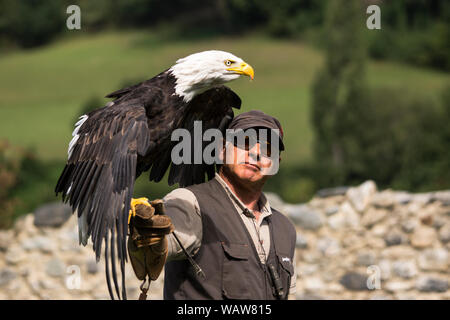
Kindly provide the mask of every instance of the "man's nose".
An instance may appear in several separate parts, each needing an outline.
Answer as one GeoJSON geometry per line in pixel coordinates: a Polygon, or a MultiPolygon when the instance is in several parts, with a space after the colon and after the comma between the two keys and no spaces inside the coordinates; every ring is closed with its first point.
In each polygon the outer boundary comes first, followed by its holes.
{"type": "Polygon", "coordinates": [[[250,148],[248,152],[250,157],[257,162],[259,162],[261,159],[260,151],[260,147],[259,143],[257,143],[251,148],[250,148]]]}

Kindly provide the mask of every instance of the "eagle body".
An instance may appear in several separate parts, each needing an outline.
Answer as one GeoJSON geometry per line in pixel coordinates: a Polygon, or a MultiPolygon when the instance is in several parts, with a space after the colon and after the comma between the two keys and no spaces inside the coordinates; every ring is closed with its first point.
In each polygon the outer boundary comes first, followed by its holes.
{"type": "Polygon", "coordinates": [[[68,202],[78,217],[80,243],[86,245],[90,236],[97,261],[99,261],[104,243],[106,277],[111,298],[114,298],[109,276],[112,276],[117,296],[121,298],[117,278],[116,261],[118,259],[122,276],[122,297],[126,300],[124,270],[127,259],[126,240],[128,229],[128,217],[135,181],[144,171],[150,171],[149,180],[159,182],[169,169],[169,185],[177,183],[182,186],[205,182],[205,174],[210,178],[214,177],[215,165],[197,164],[187,164],[175,165],[171,160],[171,150],[175,144],[171,140],[171,134],[175,129],[183,128],[192,132],[194,121],[202,120],[203,129],[217,128],[223,131],[234,116],[232,108],[240,108],[241,100],[233,91],[222,84],[248,73],[253,79],[253,70],[240,59],[228,53],[220,51],[205,51],[181,59],[173,66],[150,79],[135,85],[113,92],[105,97],[114,99],[105,106],[80,117],[75,127],[68,151],[68,159],[55,188],[56,194],[62,193],[63,201],[68,202]],[[233,61],[234,67],[230,66],[228,61],[233,61]]]}

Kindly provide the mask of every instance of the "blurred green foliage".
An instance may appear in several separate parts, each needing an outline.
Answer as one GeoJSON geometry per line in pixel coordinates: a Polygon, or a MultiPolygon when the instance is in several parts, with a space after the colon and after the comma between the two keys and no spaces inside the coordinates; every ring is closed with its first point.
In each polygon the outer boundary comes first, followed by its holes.
{"type": "Polygon", "coordinates": [[[54,200],[54,194],[48,186],[53,185],[57,178],[57,172],[60,166],[55,162],[43,162],[36,157],[34,151],[11,145],[8,141],[4,139],[0,141],[0,229],[4,229],[10,227],[15,217],[25,212],[30,212],[36,208],[40,204],[54,200]]]}
{"type": "MultiPolygon", "coordinates": [[[[82,31],[93,32],[108,29],[155,27],[162,26],[178,37],[195,36],[205,36],[221,34],[241,34],[247,31],[259,30],[264,33],[276,37],[300,37],[321,44],[327,33],[321,32],[329,0],[269,0],[265,1],[249,0],[170,0],[38,0],[18,1],[0,0],[0,44],[30,47],[41,45],[49,42],[57,35],[67,31],[65,22],[67,6],[75,4],[81,7],[82,31]]],[[[362,2],[366,6],[377,3],[381,9],[382,29],[366,33],[369,43],[369,52],[372,57],[394,59],[414,64],[428,66],[439,69],[450,70],[450,2],[437,0],[408,0],[384,1],[371,0],[362,2]]],[[[357,29],[364,29],[366,14],[364,9],[356,13],[362,20],[357,29]]]]}

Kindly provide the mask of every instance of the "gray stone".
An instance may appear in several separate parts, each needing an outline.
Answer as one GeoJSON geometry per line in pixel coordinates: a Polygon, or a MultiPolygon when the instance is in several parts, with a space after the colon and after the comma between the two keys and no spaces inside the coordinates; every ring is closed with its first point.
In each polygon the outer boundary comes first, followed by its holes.
{"type": "Polygon", "coordinates": [[[444,206],[450,206],[450,191],[437,191],[439,192],[435,192],[432,196],[432,200],[441,202],[444,206]]]}
{"type": "Polygon", "coordinates": [[[419,291],[424,292],[446,292],[448,289],[448,280],[426,276],[423,276],[418,279],[416,283],[416,287],[419,291]]]}
{"type": "Polygon", "coordinates": [[[61,202],[56,202],[44,205],[36,209],[34,216],[34,225],[38,227],[58,227],[64,224],[70,217],[72,212],[70,206],[61,202]]]}
{"type": "Polygon", "coordinates": [[[331,216],[338,212],[339,210],[339,206],[331,206],[333,207],[326,208],[325,212],[326,216],[331,216]]]}
{"type": "Polygon", "coordinates": [[[62,261],[57,258],[53,258],[47,263],[46,268],[46,274],[52,277],[62,277],[65,273],[65,265],[62,261]]]}
{"type": "Polygon", "coordinates": [[[0,270],[0,288],[7,285],[10,281],[14,280],[17,276],[17,275],[13,270],[5,268],[5,269],[0,270]]]}
{"type": "Polygon", "coordinates": [[[357,255],[357,264],[363,266],[367,266],[374,265],[376,262],[376,257],[375,253],[371,252],[362,252],[357,255]]]}
{"type": "Polygon", "coordinates": [[[13,237],[13,233],[12,230],[0,230],[0,251],[2,251],[4,252],[8,249],[13,237]]]}
{"type": "Polygon", "coordinates": [[[408,261],[397,261],[393,263],[393,272],[398,276],[402,278],[409,279],[417,275],[418,271],[415,263],[412,259],[408,261]]]}
{"type": "Polygon", "coordinates": [[[298,293],[296,296],[296,300],[327,300],[323,296],[312,293],[298,293]]]}
{"type": "Polygon", "coordinates": [[[317,191],[316,195],[319,197],[323,198],[335,196],[341,196],[345,195],[349,188],[350,187],[344,186],[340,186],[342,187],[327,188],[317,191]]]}
{"type": "Polygon", "coordinates": [[[395,203],[395,199],[391,191],[384,191],[374,194],[371,201],[371,204],[377,208],[390,209],[394,208],[395,203]]]}
{"type": "Polygon", "coordinates": [[[279,210],[280,211],[284,211],[284,202],[281,198],[280,196],[275,193],[271,192],[264,192],[264,194],[269,202],[271,207],[272,207],[279,210]]]}
{"type": "Polygon", "coordinates": [[[323,223],[320,214],[315,210],[306,205],[302,204],[300,205],[285,205],[285,211],[295,224],[305,229],[311,230],[315,230],[320,228],[323,223]]]}
{"type": "Polygon", "coordinates": [[[406,242],[407,242],[407,237],[397,230],[391,230],[385,235],[384,239],[387,246],[391,246],[400,245],[406,242]]]}
{"type": "Polygon", "coordinates": [[[407,220],[403,222],[402,222],[401,226],[403,231],[407,233],[411,233],[419,226],[419,222],[416,220],[415,220],[409,219],[411,220],[407,220]]]}
{"type": "Polygon", "coordinates": [[[422,252],[420,254],[418,258],[418,262],[419,266],[422,270],[431,271],[448,271],[449,254],[447,250],[443,248],[437,248],[433,249],[429,248],[431,249],[426,249],[422,252]]]}
{"type": "Polygon", "coordinates": [[[34,237],[25,239],[22,242],[22,248],[27,251],[35,250],[39,250],[45,253],[49,253],[54,251],[55,249],[56,251],[56,244],[50,239],[46,237],[42,236],[38,236],[34,237]]]}
{"type": "Polygon", "coordinates": [[[439,232],[439,238],[443,243],[447,243],[450,242],[450,224],[447,224],[442,227],[441,228],[439,232]]]}
{"type": "Polygon", "coordinates": [[[425,205],[431,203],[433,199],[433,197],[432,193],[417,193],[412,195],[412,201],[420,204],[425,205]]]}
{"type": "Polygon", "coordinates": [[[396,193],[395,191],[394,198],[395,200],[398,204],[405,205],[411,202],[413,197],[412,196],[411,194],[407,192],[397,191],[396,193]]]}
{"type": "Polygon", "coordinates": [[[341,249],[339,243],[339,242],[334,239],[326,237],[322,238],[320,238],[317,242],[317,249],[325,256],[330,257],[335,256],[340,253],[341,249]]]}
{"type": "Polygon", "coordinates": [[[95,274],[97,273],[99,269],[98,265],[95,260],[88,260],[86,264],[88,274],[95,274]]]}
{"type": "Polygon", "coordinates": [[[396,281],[389,281],[384,287],[387,291],[392,292],[405,291],[409,290],[413,288],[413,286],[412,284],[408,282],[396,281]]]}
{"type": "Polygon", "coordinates": [[[372,181],[367,181],[355,188],[351,188],[347,191],[346,195],[354,208],[360,213],[364,211],[367,207],[371,201],[372,196],[376,193],[377,188],[375,183],[372,181]]]}
{"type": "Polygon", "coordinates": [[[368,290],[367,283],[368,276],[367,275],[355,272],[348,272],[341,277],[340,282],[343,286],[349,290],[355,291],[359,291],[368,290]]]}
{"type": "Polygon", "coordinates": [[[303,282],[304,287],[307,292],[315,292],[323,290],[325,287],[323,281],[318,277],[307,277],[309,278],[305,278],[303,282]]]}
{"type": "Polygon", "coordinates": [[[302,234],[298,233],[297,232],[296,243],[296,247],[302,249],[306,249],[308,246],[307,240],[302,234]]]}

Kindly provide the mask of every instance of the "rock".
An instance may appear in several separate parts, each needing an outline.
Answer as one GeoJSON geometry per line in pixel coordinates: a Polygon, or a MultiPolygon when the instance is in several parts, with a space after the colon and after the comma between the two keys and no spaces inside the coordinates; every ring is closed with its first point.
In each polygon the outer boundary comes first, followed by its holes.
{"type": "Polygon", "coordinates": [[[5,269],[0,270],[0,288],[5,286],[17,277],[17,274],[13,271],[10,269],[5,268],[5,269]]]}
{"type": "Polygon", "coordinates": [[[385,236],[384,239],[387,246],[391,246],[400,245],[407,242],[407,237],[399,231],[394,229],[394,230],[389,231],[385,236]]]}
{"type": "Polygon", "coordinates": [[[364,214],[361,220],[361,224],[366,227],[370,228],[381,221],[385,218],[387,214],[386,210],[377,209],[373,208],[369,208],[364,214]]]}
{"type": "Polygon", "coordinates": [[[368,290],[367,283],[368,276],[360,273],[354,272],[348,272],[342,276],[340,280],[340,282],[343,286],[349,290],[356,291],[368,290]]]}
{"type": "Polygon", "coordinates": [[[450,242],[450,224],[447,224],[442,227],[441,228],[439,232],[439,238],[443,243],[447,243],[450,242]]]}
{"type": "Polygon", "coordinates": [[[44,205],[36,209],[34,216],[34,225],[38,227],[59,227],[65,223],[70,217],[72,212],[70,206],[61,202],[56,202],[44,205]]]}
{"type": "Polygon", "coordinates": [[[46,274],[52,277],[62,277],[65,273],[66,269],[65,265],[61,260],[57,258],[53,258],[47,263],[46,268],[46,274]]]}
{"type": "Polygon", "coordinates": [[[374,252],[362,252],[358,254],[357,257],[356,261],[358,265],[363,266],[367,266],[374,265],[376,262],[376,256],[374,252]]]}
{"type": "Polygon", "coordinates": [[[395,192],[393,196],[396,203],[397,203],[401,205],[405,205],[411,202],[413,197],[412,196],[411,194],[407,192],[406,192],[399,191],[395,192]]]}
{"type": "Polygon", "coordinates": [[[341,249],[339,244],[335,239],[329,238],[320,238],[317,242],[317,249],[325,256],[330,257],[335,256],[340,253],[341,249]]]}
{"type": "Polygon", "coordinates": [[[449,255],[447,250],[443,248],[438,248],[434,249],[426,249],[419,255],[418,262],[419,267],[423,270],[430,271],[448,271],[449,263],[449,255]]]}
{"type": "Polygon", "coordinates": [[[325,300],[327,299],[321,296],[321,295],[305,293],[300,293],[296,294],[296,300],[325,300]]]}
{"type": "Polygon", "coordinates": [[[332,229],[337,230],[341,230],[347,228],[355,228],[359,226],[360,219],[358,214],[349,203],[349,202],[345,201],[339,208],[339,212],[328,218],[328,224],[332,229]]]}
{"type": "Polygon", "coordinates": [[[99,269],[98,265],[95,260],[88,260],[86,264],[87,272],[90,274],[95,274],[97,273],[99,269]]]}
{"type": "Polygon", "coordinates": [[[426,276],[423,276],[418,279],[416,283],[416,287],[418,291],[425,292],[446,292],[448,289],[448,281],[447,279],[443,279],[426,276]]]}
{"type": "Polygon", "coordinates": [[[412,284],[408,282],[394,281],[389,281],[384,287],[388,292],[392,292],[405,291],[412,289],[414,287],[413,284],[412,284]]]}
{"type": "Polygon", "coordinates": [[[282,212],[284,211],[284,202],[281,198],[280,196],[275,193],[271,192],[264,192],[264,194],[270,204],[270,206],[282,212]]]}
{"type": "Polygon", "coordinates": [[[395,260],[399,259],[406,260],[410,260],[414,259],[417,255],[417,253],[414,249],[409,246],[405,245],[399,245],[401,246],[396,246],[388,247],[383,250],[382,249],[381,256],[384,258],[395,260]]]}
{"type": "Polygon", "coordinates": [[[307,292],[317,292],[323,290],[325,286],[320,277],[309,277],[304,279],[304,287],[307,292]]]}
{"type": "Polygon", "coordinates": [[[23,250],[18,246],[11,246],[5,255],[5,260],[8,264],[13,265],[17,265],[25,260],[26,260],[26,256],[23,250]]]}
{"type": "Polygon", "coordinates": [[[299,233],[297,233],[296,242],[296,247],[302,249],[304,249],[308,247],[307,239],[301,234],[299,233]]]}
{"type": "Polygon", "coordinates": [[[302,274],[304,276],[308,276],[315,273],[318,269],[318,265],[316,264],[306,264],[301,266],[302,274]]]}
{"type": "Polygon", "coordinates": [[[420,204],[423,205],[429,204],[432,201],[433,197],[432,193],[417,193],[412,195],[412,201],[420,204]]]}
{"type": "Polygon", "coordinates": [[[391,278],[391,267],[392,269],[391,262],[388,260],[381,260],[378,264],[379,269],[380,267],[380,272],[381,280],[387,280],[391,278]]]}
{"type": "Polygon", "coordinates": [[[286,205],[285,210],[288,215],[294,223],[303,228],[309,230],[315,230],[320,228],[323,224],[322,219],[319,213],[308,206],[303,204],[299,205],[286,205]]]}
{"type": "Polygon", "coordinates": [[[374,194],[371,200],[371,204],[376,208],[388,209],[392,209],[394,207],[395,203],[395,199],[392,192],[388,190],[380,192],[374,194]]]}
{"type": "Polygon", "coordinates": [[[326,216],[331,216],[338,212],[339,210],[339,206],[334,206],[326,208],[325,212],[326,216]]]}
{"type": "Polygon", "coordinates": [[[350,187],[344,186],[340,186],[342,187],[328,188],[322,189],[317,192],[316,195],[319,197],[324,198],[328,197],[335,196],[345,195],[349,188],[350,187]]]}
{"type": "Polygon", "coordinates": [[[370,202],[372,197],[375,193],[377,189],[376,184],[372,181],[367,181],[355,188],[351,188],[347,191],[346,195],[352,205],[357,211],[361,213],[366,209],[370,202]]]}
{"type": "Polygon", "coordinates": [[[394,274],[395,274],[400,277],[405,279],[409,279],[417,275],[418,271],[415,263],[413,259],[408,261],[397,261],[392,264],[394,274]]]}
{"type": "Polygon", "coordinates": [[[25,239],[22,242],[22,248],[27,251],[35,250],[39,250],[45,253],[50,253],[56,250],[56,246],[55,242],[48,238],[43,236],[38,236],[34,237],[25,239]]]}
{"type": "Polygon", "coordinates": [[[450,191],[437,191],[439,192],[435,192],[432,196],[432,200],[441,202],[444,206],[450,206],[450,191]]]}
{"type": "Polygon", "coordinates": [[[435,229],[432,228],[427,226],[419,226],[414,232],[411,237],[411,243],[414,247],[419,248],[425,248],[431,246],[436,239],[437,239],[437,235],[435,229]]]}
{"type": "Polygon", "coordinates": [[[13,235],[13,231],[11,230],[0,230],[0,251],[3,252],[7,251],[12,241],[13,235]]]}
{"type": "Polygon", "coordinates": [[[401,227],[403,231],[407,233],[411,233],[419,226],[419,222],[417,220],[409,219],[411,220],[407,220],[403,222],[402,221],[401,227]]]}

